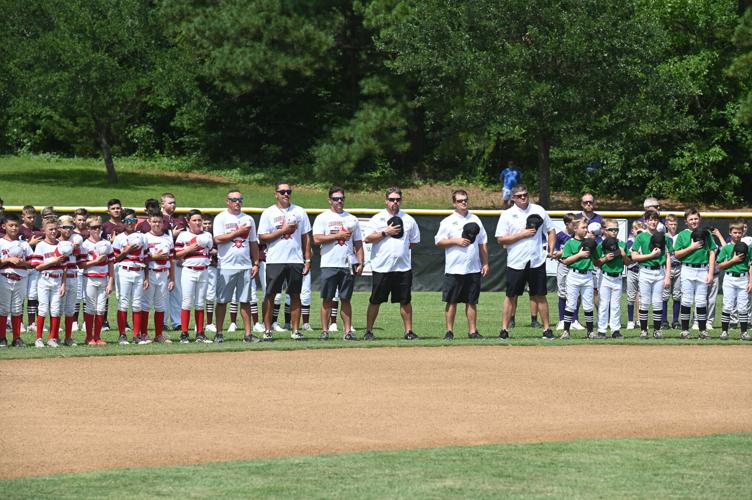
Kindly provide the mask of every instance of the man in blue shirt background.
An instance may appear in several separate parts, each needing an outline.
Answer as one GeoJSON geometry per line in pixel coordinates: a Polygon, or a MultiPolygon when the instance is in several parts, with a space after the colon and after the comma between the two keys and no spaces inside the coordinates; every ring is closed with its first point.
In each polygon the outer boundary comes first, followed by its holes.
{"type": "Polygon", "coordinates": [[[511,190],[522,181],[522,174],[516,167],[515,160],[508,160],[506,168],[501,170],[499,177],[502,183],[502,208],[507,210],[511,205],[511,190]]]}

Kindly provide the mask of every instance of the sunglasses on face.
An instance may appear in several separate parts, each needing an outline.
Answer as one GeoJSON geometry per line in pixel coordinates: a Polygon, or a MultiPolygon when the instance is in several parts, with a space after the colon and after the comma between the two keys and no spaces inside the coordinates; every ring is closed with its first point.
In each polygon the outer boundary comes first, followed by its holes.
{"type": "Polygon", "coordinates": [[[71,230],[75,229],[75,226],[69,225],[64,225],[66,226],[61,226],[61,229],[71,230]]]}
{"type": "Polygon", "coordinates": [[[587,205],[593,205],[594,202],[591,200],[584,200],[580,203],[587,205]]]}
{"type": "Polygon", "coordinates": [[[136,223],[137,221],[137,219],[135,218],[127,218],[122,221],[127,224],[133,223],[136,223]]]}
{"type": "Polygon", "coordinates": [[[520,198],[523,199],[528,197],[528,193],[519,193],[513,196],[516,198],[520,198]]]}
{"type": "Polygon", "coordinates": [[[400,197],[394,198],[390,198],[392,197],[386,199],[389,201],[394,203],[401,202],[401,198],[400,197]]]}
{"type": "Polygon", "coordinates": [[[292,189],[280,189],[282,190],[277,190],[276,192],[281,195],[291,195],[292,193],[292,189]]]}
{"type": "Polygon", "coordinates": [[[455,202],[457,203],[461,203],[465,204],[468,203],[469,200],[466,198],[462,199],[456,199],[455,202]]]}
{"type": "Polygon", "coordinates": [[[244,197],[227,197],[228,201],[235,203],[241,203],[244,201],[244,197]]]}
{"type": "Polygon", "coordinates": [[[100,225],[96,225],[92,226],[88,226],[89,228],[89,230],[101,230],[102,228],[102,226],[100,225]]]}
{"type": "Polygon", "coordinates": [[[611,232],[619,232],[619,228],[607,228],[604,230],[611,232]]]}
{"type": "Polygon", "coordinates": [[[344,201],[345,197],[343,196],[340,196],[336,197],[330,197],[330,200],[334,202],[340,202],[344,201]]]}
{"type": "Polygon", "coordinates": [[[658,210],[662,209],[660,205],[649,205],[645,208],[654,208],[658,210]]]}

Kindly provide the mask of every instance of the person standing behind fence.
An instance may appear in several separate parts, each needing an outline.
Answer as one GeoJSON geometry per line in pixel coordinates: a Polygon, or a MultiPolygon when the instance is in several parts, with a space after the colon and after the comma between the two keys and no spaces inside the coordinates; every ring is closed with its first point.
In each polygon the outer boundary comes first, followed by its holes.
{"type": "Polygon", "coordinates": [[[527,187],[521,184],[514,187],[511,191],[514,206],[502,212],[498,222],[495,235],[498,243],[507,248],[507,263],[506,274],[507,286],[503,309],[502,327],[499,336],[502,340],[509,338],[508,328],[510,319],[516,312],[518,297],[524,293],[525,283],[529,286],[530,300],[536,302],[543,322],[543,339],[554,339],[553,333],[549,327],[549,314],[547,300],[546,251],[541,243],[543,233],[547,235],[548,256],[554,256],[555,227],[543,207],[530,202],[527,187]]]}
{"type": "Polygon", "coordinates": [[[499,177],[502,184],[502,206],[504,209],[509,208],[512,204],[511,197],[513,188],[519,184],[522,180],[522,173],[516,168],[516,164],[514,160],[509,160],[506,167],[500,171],[499,177]]]}

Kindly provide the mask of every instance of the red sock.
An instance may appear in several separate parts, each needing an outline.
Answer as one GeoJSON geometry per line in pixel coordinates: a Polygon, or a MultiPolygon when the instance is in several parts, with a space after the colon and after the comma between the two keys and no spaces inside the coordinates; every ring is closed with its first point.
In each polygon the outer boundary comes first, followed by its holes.
{"type": "Polygon", "coordinates": [[[118,310],[117,313],[117,320],[118,330],[120,335],[124,335],[125,333],[125,327],[127,319],[127,312],[125,311],[118,310]]]}
{"type": "Polygon", "coordinates": [[[181,332],[184,333],[188,333],[189,326],[190,322],[190,310],[181,309],[181,332]]]}
{"type": "Polygon", "coordinates": [[[143,336],[147,336],[148,329],[149,315],[149,311],[142,311],[141,314],[141,332],[143,336]]]}
{"type": "Polygon", "coordinates": [[[44,317],[40,315],[38,315],[36,319],[36,330],[37,328],[36,337],[38,339],[42,339],[43,335],[44,321],[44,317]]]}
{"type": "Polygon", "coordinates": [[[198,333],[204,333],[204,310],[195,310],[194,312],[194,316],[196,324],[196,328],[198,333]]]}
{"type": "Polygon", "coordinates": [[[163,335],[164,319],[165,313],[163,312],[155,311],[154,317],[155,325],[155,336],[159,336],[163,335]]]}
{"type": "Polygon", "coordinates": [[[59,340],[60,317],[56,317],[52,316],[50,319],[50,331],[48,339],[54,338],[59,340]]]}
{"type": "Polygon", "coordinates": [[[101,340],[101,332],[104,321],[104,315],[94,315],[94,321],[93,340],[97,341],[101,340]]]}
{"type": "Polygon", "coordinates": [[[140,335],[142,326],[141,327],[142,321],[142,315],[141,311],[135,311],[132,313],[133,327],[133,332],[134,336],[140,335]]]}
{"type": "Polygon", "coordinates": [[[84,317],[85,329],[86,333],[85,342],[87,343],[94,339],[94,328],[93,330],[94,322],[94,316],[85,312],[84,313],[84,317]]]}
{"type": "Polygon", "coordinates": [[[11,321],[13,336],[14,340],[20,337],[21,333],[21,329],[22,315],[11,316],[11,321]]]}
{"type": "Polygon", "coordinates": [[[75,319],[75,317],[73,316],[66,316],[64,322],[64,326],[65,332],[64,330],[65,338],[66,340],[71,338],[72,336],[72,326],[75,319]]]}
{"type": "Polygon", "coordinates": [[[7,326],[7,322],[8,318],[7,316],[0,316],[0,339],[6,339],[7,326]]]}

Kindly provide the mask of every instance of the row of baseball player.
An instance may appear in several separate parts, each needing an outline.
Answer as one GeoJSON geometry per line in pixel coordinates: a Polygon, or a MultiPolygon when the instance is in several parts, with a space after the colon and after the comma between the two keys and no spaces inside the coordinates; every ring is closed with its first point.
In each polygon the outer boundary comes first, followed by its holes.
{"type": "MultiPolygon", "coordinates": [[[[38,308],[36,322],[37,346],[42,346],[45,316],[51,317],[47,346],[59,345],[60,317],[65,317],[65,345],[71,345],[78,282],[82,283],[87,344],[99,344],[106,315],[106,296],[117,288],[119,342],[126,343],[127,311],[132,310],[134,342],[148,344],[147,327],[150,310],[154,311],[155,341],[168,342],[163,329],[168,300],[180,274],[180,340],[187,343],[191,310],[195,316],[196,342],[213,342],[206,337],[204,313],[211,282],[216,302],[214,343],[224,341],[222,329],[227,303],[239,302],[247,343],[273,339],[274,298],[284,287],[290,299],[291,338],[306,338],[300,331],[302,282],[310,273],[312,243],[321,246],[321,340],[327,339],[334,298],[340,299],[345,340],[353,340],[351,301],[354,277],[363,272],[363,242],[371,243],[372,289],[367,312],[364,340],[374,339],[372,330],[382,302],[399,302],[406,340],[418,339],[412,328],[411,290],[412,286],[411,250],[421,239],[416,221],[401,209],[402,193],[396,186],[385,191],[385,208],[370,219],[371,233],[362,235],[357,218],[344,210],[345,189],[332,187],[327,198],[331,207],[317,217],[312,228],[303,209],[291,203],[292,190],[288,182],[275,185],[276,203],[262,213],[257,231],[253,219],[242,212],[243,196],[238,190],[227,193],[225,210],[215,217],[211,233],[200,211],[190,211],[182,226],[169,214],[154,210],[140,223],[131,209],[103,224],[98,215],[86,218],[86,234],[77,234],[74,217],[44,218],[43,237],[22,238],[19,217],[8,216],[4,224],[5,234],[0,243],[3,280],[0,301],[0,330],[9,316],[16,345],[21,345],[20,330],[22,309],[30,274],[38,274],[36,286],[38,308]],[[263,320],[262,339],[253,335],[254,282],[261,265],[260,243],[266,246],[263,320]],[[217,267],[212,267],[212,251],[216,245],[217,267]]],[[[690,209],[687,214],[688,229],[678,235],[675,244],[656,228],[660,218],[655,211],[646,211],[645,230],[636,237],[629,255],[613,233],[619,229],[612,220],[600,223],[608,236],[599,243],[588,237],[587,213],[573,226],[574,233],[557,255],[557,235],[549,217],[540,206],[530,203],[525,186],[519,185],[512,194],[514,205],[500,216],[495,237],[507,250],[507,289],[500,338],[507,338],[518,298],[527,286],[543,322],[543,338],[555,338],[548,324],[545,273],[545,258],[559,258],[567,274],[562,338],[568,338],[578,302],[582,304],[589,338],[603,337],[610,322],[613,338],[619,338],[621,275],[625,265],[639,264],[641,338],[647,338],[648,307],[653,304],[654,337],[661,337],[662,290],[670,285],[672,255],[682,263],[682,337],[687,337],[691,305],[695,303],[701,338],[706,338],[707,286],[714,276],[716,243],[690,221],[700,215],[690,209]],[[594,334],[594,269],[601,270],[599,332],[594,334]],[[545,234],[549,251],[539,244],[545,234]]],[[[457,303],[465,303],[469,338],[481,338],[475,319],[481,279],[488,271],[487,236],[479,219],[468,210],[469,199],[464,189],[452,192],[453,213],[442,221],[434,243],[446,253],[443,293],[448,340],[454,337],[453,329],[457,303]]],[[[729,308],[724,304],[724,319],[737,309],[743,338],[748,339],[749,254],[732,224],[733,245],[723,247],[717,261],[727,273],[729,308]]],[[[722,338],[727,337],[728,327],[725,321],[722,338]]]]}

